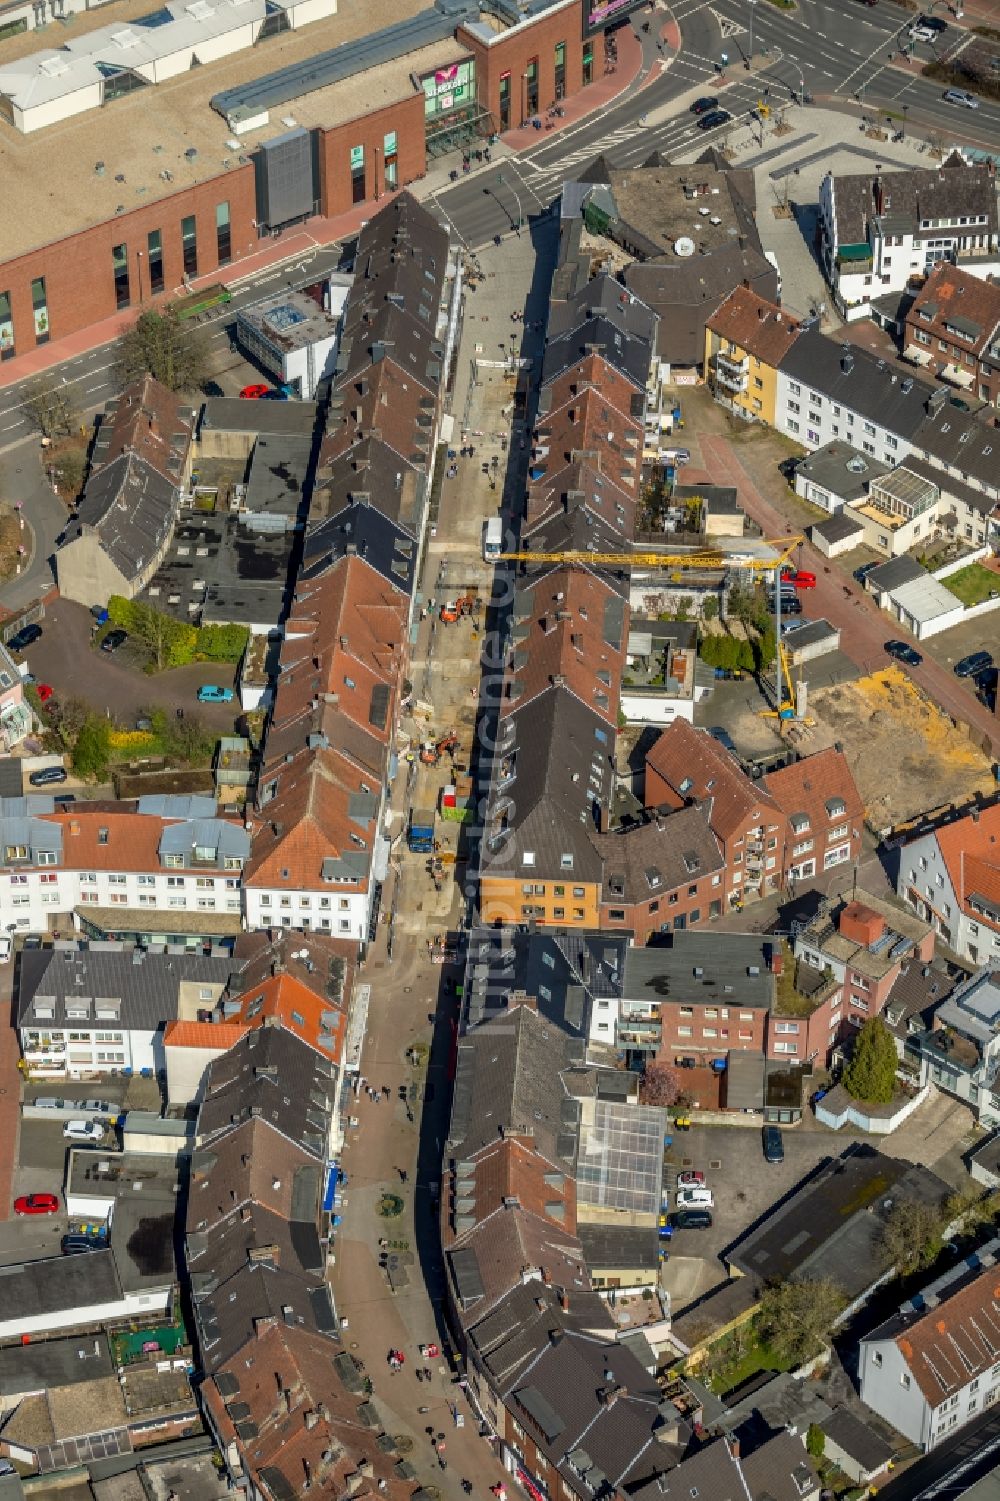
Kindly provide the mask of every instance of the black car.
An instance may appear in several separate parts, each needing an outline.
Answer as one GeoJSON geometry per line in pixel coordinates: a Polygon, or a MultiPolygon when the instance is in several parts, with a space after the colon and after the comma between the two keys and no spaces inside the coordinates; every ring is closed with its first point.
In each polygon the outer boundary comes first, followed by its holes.
{"type": "MultiPolygon", "coordinates": [[[[803,605],[799,596],[782,594],[780,604],[781,614],[785,616],[792,615],[799,615],[803,613],[803,605]]],[[[774,600],[773,595],[769,600],[769,607],[773,612],[774,606],[774,600]]]]}
{"type": "Polygon", "coordinates": [[[920,15],[915,24],[925,27],[940,34],[947,29],[947,23],[939,17],[928,15],[920,15]]]}
{"type": "Polygon", "coordinates": [[[715,111],[702,115],[698,121],[699,127],[705,130],[716,128],[729,123],[732,117],[727,111],[721,110],[713,110],[715,111]]]}
{"type": "Polygon", "coordinates": [[[899,640],[889,640],[884,645],[884,649],[888,655],[901,662],[914,667],[921,665],[922,661],[922,655],[907,643],[899,640]]]}
{"type": "Polygon", "coordinates": [[[690,112],[698,115],[702,115],[717,109],[719,102],[717,98],[711,97],[703,97],[696,100],[690,107],[690,112]]]}
{"type": "Polygon", "coordinates": [[[672,1229],[707,1229],[712,1227],[713,1219],[711,1212],[705,1209],[692,1208],[677,1210],[670,1215],[670,1222],[672,1229]]]}
{"type": "Polygon", "coordinates": [[[109,632],[103,639],[101,643],[101,649],[106,652],[112,653],[118,650],[128,639],[128,633],[123,629],[118,628],[109,632]]]}
{"type": "Polygon", "coordinates": [[[42,628],[36,624],[32,623],[25,626],[6,642],[7,649],[18,653],[22,652],[30,645],[37,641],[42,635],[42,628]]]}
{"type": "Polygon", "coordinates": [[[709,734],[713,738],[725,749],[733,754],[737,754],[737,747],[726,729],[720,726],[716,726],[709,729],[709,734]]]}
{"type": "Polygon", "coordinates": [[[953,670],[956,676],[963,677],[974,676],[993,666],[993,657],[988,651],[980,650],[960,659],[955,665],[953,670]]]}
{"type": "Polygon", "coordinates": [[[102,1240],[79,1233],[72,1232],[63,1236],[60,1243],[60,1250],[63,1255],[79,1254],[103,1249],[105,1244],[102,1240]]]}
{"type": "Polygon", "coordinates": [[[773,1125],[765,1125],[762,1132],[762,1143],[765,1160],[769,1163],[777,1164],[784,1161],[784,1151],[782,1134],[779,1128],[773,1125]]]}
{"type": "Polygon", "coordinates": [[[62,766],[50,766],[31,773],[28,779],[30,784],[37,787],[66,782],[68,774],[62,766]]]}

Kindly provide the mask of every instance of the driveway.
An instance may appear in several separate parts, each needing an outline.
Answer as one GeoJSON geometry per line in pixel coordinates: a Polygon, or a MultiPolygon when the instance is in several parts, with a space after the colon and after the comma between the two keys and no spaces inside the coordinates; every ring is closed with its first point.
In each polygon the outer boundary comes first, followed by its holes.
{"type": "Polygon", "coordinates": [[[0,455],[0,492],[7,504],[21,503],[23,516],[31,531],[32,552],[28,566],[21,574],[0,585],[0,606],[14,614],[48,590],[54,582],[53,571],[49,560],[55,549],[55,539],[67,524],[68,507],[54,494],[43,473],[39,441],[35,438],[0,455]]]}
{"type": "MultiPolygon", "coordinates": [[[[808,542],[801,546],[795,560],[817,574],[817,586],[810,594],[810,617],[824,616],[841,630],[841,650],[867,674],[888,665],[883,642],[893,636],[905,635],[901,627],[880,611],[857,584],[843,585],[838,572],[824,570],[830,566],[808,542]]],[[[771,536],[782,536],[788,529],[775,507],[764,499],[745,468],[732,442],[725,438],[702,435],[700,445],[706,469],[713,483],[737,486],[742,507],[771,536]]],[[[930,657],[925,657],[921,667],[905,669],[918,685],[951,717],[968,722],[996,751],[1000,749],[1000,722],[944,667],[930,657]]],[[[980,632],[989,632],[988,624],[980,623],[980,632]]]]}
{"type": "Polygon", "coordinates": [[[801,1127],[783,1130],[785,1158],[781,1164],[768,1164],[763,1157],[760,1127],[739,1125],[695,1126],[686,1133],[675,1133],[664,1183],[671,1191],[671,1205],[676,1172],[687,1167],[703,1170],[715,1197],[712,1229],[675,1232],[669,1243],[669,1259],[661,1280],[672,1296],[675,1310],[727,1279],[721,1254],[813,1172],[827,1158],[839,1155],[844,1147],[832,1133],[821,1133],[801,1127]]]}
{"type": "Polygon", "coordinates": [[[85,607],[59,598],[45,613],[42,638],[23,654],[38,681],[50,684],[58,697],[80,697],[128,727],[142,710],[152,705],[173,711],[181,707],[221,733],[231,732],[239,705],[198,704],[196,697],[198,686],[210,683],[228,687],[234,684],[234,667],[225,664],[199,663],[153,675],[144,674],[141,657],[126,646],[114,654],[106,653],[90,645],[94,621],[85,607]]]}
{"type": "Polygon", "coordinates": [[[967,1170],[961,1160],[961,1150],[976,1136],[972,1112],[967,1106],[944,1093],[932,1088],[931,1093],[908,1120],[878,1146],[888,1155],[932,1168],[950,1181],[954,1181],[957,1164],[958,1181],[968,1186],[967,1170]]]}

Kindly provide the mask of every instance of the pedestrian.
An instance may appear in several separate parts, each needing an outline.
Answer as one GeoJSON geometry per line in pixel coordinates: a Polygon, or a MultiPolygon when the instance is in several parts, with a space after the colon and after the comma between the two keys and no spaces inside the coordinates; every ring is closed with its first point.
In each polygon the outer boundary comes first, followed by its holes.
{"type": "Polygon", "coordinates": [[[405,1170],[400,1170],[400,1180],[402,1184],[406,1184],[408,1180],[408,1172],[405,1170]]]}
{"type": "Polygon", "coordinates": [[[425,1380],[430,1381],[432,1376],[431,1368],[427,1367],[424,1367],[424,1372],[425,1380]]]}
{"type": "Polygon", "coordinates": [[[384,1084],[381,1087],[383,1096],[387,1099],[390,1097],[390,1087],[384,1084]]]}

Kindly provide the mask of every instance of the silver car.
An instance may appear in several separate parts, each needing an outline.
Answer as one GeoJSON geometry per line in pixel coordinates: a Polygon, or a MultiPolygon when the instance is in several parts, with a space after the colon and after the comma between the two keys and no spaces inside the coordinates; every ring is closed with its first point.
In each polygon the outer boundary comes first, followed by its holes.
{"type": "Polygon", "coordinates": [[[972,109],[977,109],[980,101],[968,91],[956,89],[949,89],[943,95],[944,102],[959,105],[972,109]]]}

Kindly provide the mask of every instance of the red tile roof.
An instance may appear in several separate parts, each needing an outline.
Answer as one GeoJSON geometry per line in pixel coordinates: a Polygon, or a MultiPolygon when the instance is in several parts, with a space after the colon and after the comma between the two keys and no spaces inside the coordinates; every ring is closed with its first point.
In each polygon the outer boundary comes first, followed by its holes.
{"type": "MultiPolygon", "coordinates": [[[[945,327],[957,318],[979,328],[979,332],[958,341],[960,346],[981,355],[991,341],[1000,323],[1000,287],[947,262],[939,262],[931,272],[906,315],[907,332],[919,329],[927,331],[933,340],[938,337],[956,337],[945,327]]],[[[941,363],[946,363],[954,357],[949,355],[942,358],[941,363]]]]}
{"type": "MultiPolygon", "coordinates": [[[[1000,804],[979,810],[975,817],[971,815],[940,827],[936,832],[937,842],[952,882],[957,898],[967,913],[970,894],[976,894],[1000,906],[1000,804]]],[[[981,919],[983,914],[977,911],[976,918],[981,919]]]]}
{"type": "Polygon", "coordinates": [[[102,423],[92,462],[94,471],[104,467],[125,452],[134,453],[172,485],[178,485],[182,480],[192,440],[195,421],[194,409],[184,404],[174,393],[147,374],[125,388],[102,423]]]}
{"type": "Polygon", "coordinates": [[[843,801],[846,812],[836,817],[849,822],[851,839],[860,839],[864,807],[845,754],[831,747],[767,774],[765,782],[768,791],[789,818],[798,813],[807,813],[814,829],[831,822],[828,804],[843,801]]]}
{"type": "Polygon", "coordinates": [[[896,1336],[895,1341],[922,1393],[932,1407],[936,1407],[946,1398],[993,1367],[1000,1351],[1000,1268],[989,1267],[953,1294],[943,1296],[938,1304],[896,1336]]]}
{"type": "MultiPolygon", "coordinates": [[[[339,754],[319,748],[302,751],[292,762],[279,767],[277,794],[263,808],[263,822],[255,822],[251,857],[244,871],[244,885],[292,890],[318,888],[324,860],[352,852],[372,854],[376,831],[373,824],[351,814],[351,795],[361,793],[365,777],[339,754]]],[[[349,884],[352,890],[367,890],[367,877],[349,884]]],[[[336,882],[330,882],[331,891],[338,889],[336,882]]]]}
{"type": "Polygon", "coordinates": [[[706,327],[720,337],[757,358],[771,369],[776,367],[800,334],[800,324],[785,311],[741,284],[733,290],[707,321],[706,327]]]}
{"type": "Polygon", "coordinates": [[[183,1020],[176,1020],[167,1023],[164,1030],[164,1046],[205,1049],[213,1049],[219,1052],[226,1051],[237,1042],[246,1030],[245,1025],[239,1022],[195,1022],[183,1020]]]}
{"type": "Polygon", "coordinates": [[[627,607],[597,575],[574,568],[557,568],[533,585],[518,604],[519,618],[512,665],[507,675],[501,713],[508,713],[526,704],[561,678],[564,686],[611,725],[616,727],[627,636],[627,607]],[[609,643],[607,622],[609,606],[617,639],[609,643]]]}
{"type": "Polygon", "coordinates": [[[708,804],[710,826],[717,837],[724,841],[735,835],[745,822],[760,809],[762,815],[773,819],[782,813],[778,803],[763,786],[746,776],[733,756],[705,731],[679,718],[661,734],[646,754],[646,766],[669,787],[671,804],[677,808],[694,799],[708,804]]]}

